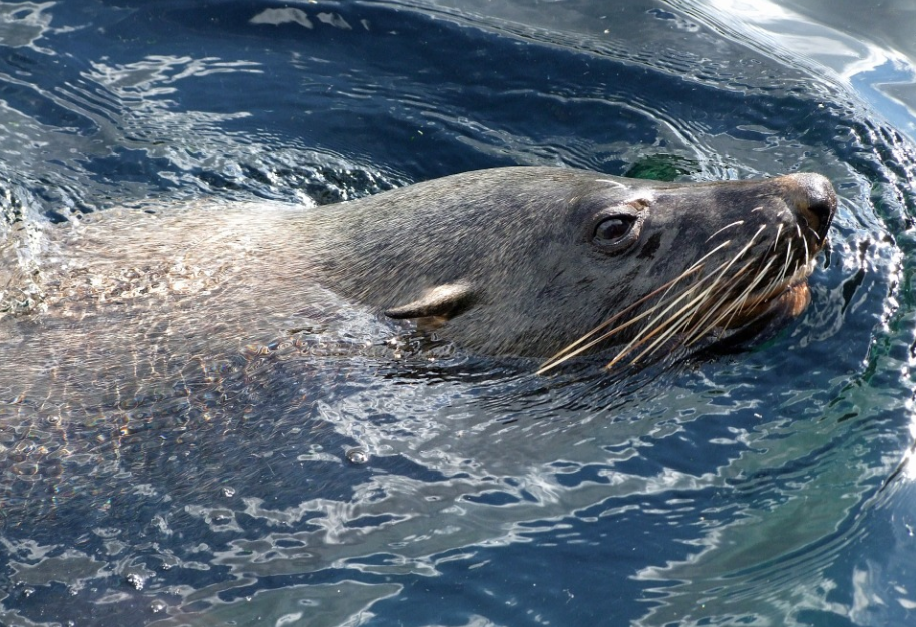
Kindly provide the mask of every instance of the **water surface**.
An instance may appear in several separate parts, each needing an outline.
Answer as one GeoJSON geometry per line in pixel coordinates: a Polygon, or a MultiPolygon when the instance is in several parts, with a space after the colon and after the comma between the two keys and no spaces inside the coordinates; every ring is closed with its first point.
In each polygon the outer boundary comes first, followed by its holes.
{"type": "MultiPolygon", "coordinates": [[[[780,335],[747,353],[658,373],[621,386],[587,364],[547,378],[531,376],[535,364],[446,353],[433,362],[381,352],[350,357],[299,348],[238,353],[216,376],[182,388],[139,390],[120,379],[116,397],[91,391],[106,369],[128,352],[89,352],[84,379],[24,390],[25,374],[0,380],[0,623],[11,624],[537,625],[612,624],[905,625],[916,605],[912,468],[913,250],[913,147],[905,129],[841,77],[739,29],[709,5],[640,1],[613,3],[411,3],[113,2],[0,4],[0,108],[5,308],[14,312],[42,299],[41,277],[50,262],[48,233],[77,216],[121,206],[169,205],[200,198],[297,202],[312,207],[454,172],[501,165],[557,165],[700,181],[818,171],[831,178],[841,199],[832,239],[811,281],[813,305],[780,335]]],[[[43,342],[42,328],[19,326],[22,342],[43,342]]]]}

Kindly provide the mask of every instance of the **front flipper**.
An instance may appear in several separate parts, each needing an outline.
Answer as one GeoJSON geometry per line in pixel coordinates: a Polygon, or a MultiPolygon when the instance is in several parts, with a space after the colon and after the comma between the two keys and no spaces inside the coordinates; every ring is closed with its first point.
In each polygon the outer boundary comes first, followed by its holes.
{"type": "Polygon", "coordinates": [[[450,318],[460,314],[473,304],[476,295],[470,285],[464,282],[442,284],[430,289],[418,299],[402,305],[390,308],[383,313],[387,316],[394,319],[437,317],[450,318]]]}

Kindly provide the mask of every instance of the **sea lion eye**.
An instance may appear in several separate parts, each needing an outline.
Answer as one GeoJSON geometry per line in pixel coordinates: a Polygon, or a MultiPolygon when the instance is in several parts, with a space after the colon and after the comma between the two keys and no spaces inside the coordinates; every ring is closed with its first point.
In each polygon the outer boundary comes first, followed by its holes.
{"type": "Polygon", "coordinates": [[[611,217],[602,221],[596,226],[595,231],[594,238],[603,242],[613,242],[625,236],[631,228],[634,221],[632,218],[627,219],[620,217],[611,217]]]}
{"type": "Polygon", "coordinates": [[[622,215],[618,214],[604,218],[595,225],[592,238],[592,243],[606,252],[618,252],[636,240],[638,229],[633,227],[637,226],[638,220],[636,216],[622,215]]]}

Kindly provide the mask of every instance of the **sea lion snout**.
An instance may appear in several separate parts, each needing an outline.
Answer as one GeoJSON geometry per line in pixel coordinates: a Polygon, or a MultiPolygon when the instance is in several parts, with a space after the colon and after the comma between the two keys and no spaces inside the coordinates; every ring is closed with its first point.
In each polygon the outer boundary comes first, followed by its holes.
{"type": "Polygon", "coordinates": [[[789,174],[783,177],[787,189],[788,195],[794,206],[796,213],[800,220],[816,234],[819,243],[824,243],[837,208],[837,199],[835,191],[829,180],[820,174],[812,173],[789,174]]]}

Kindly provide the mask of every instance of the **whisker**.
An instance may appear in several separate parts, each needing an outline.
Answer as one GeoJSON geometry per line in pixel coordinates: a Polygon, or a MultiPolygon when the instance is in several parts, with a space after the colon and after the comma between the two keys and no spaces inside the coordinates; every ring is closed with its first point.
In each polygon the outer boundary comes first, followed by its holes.
{"type": "MultiPolygon", "coordinates": [[[[760,234],[767,226],[762,225],[742,250],[708,274],[701,282],[710,277],[714,277],[712,285],[690,301],[673,316],[669,317],[668,320],[684,319],[690,321],[696,313],[696,309],[688,315],[681,315],[694,304],[707,302],[709,293],[714,290],[723,276],[753,245],[760,234]]],[[[668,312],[677,301],[676,301],[649,323],[638,336],[631,341],[604,368],[609,369],[635,348],[650,340],[659,333],[664,332],[669,323],[665,322],[653,327],[660,317],[668,312]],[[653,328],[650,333],[645,332],[653,328]]],[[[734,282],[740,274],[732,277],[730,281],[734,282]]],[[[637,356],[637,360],[642,356],[637,356]]]]}
{"type": "MultiPolygon", "coordinates": [[[[630,364],[635,364],[664,344],[672,337],[676,335],[688,324],[688,318],[670,318],[667,320],[674,320],[675,323],[646,348],[630,361],[630,364]]],[[[650,339],[651,336],[644,339],[640,344],[634,345],[616,355],[609,363],[605,365],[605,369],[610,369],[629,354],[633,350],[650,339]]],[[[659,328],[655,330],[657,332],[662,329],[659,328]]]]}
{"type": "MultiPolygon", "coordinates": [[[[742,247],[712,269],[706,268],[709,258],[732,245],[731,239],[716,246],[679,275],[648,293],[598,325],[546,360],[536,374],[543,374],[576,356],[639,324],[638,330],[604,367],[610,369],[624,361],[632,365],[655,354],[675,337],[683,346],[691,346],[718,328],[728,328],[743,311],[750,314],[785,282],[800,267],[800,260],[793,256],[793,247],[798,248],[792,237],[782,238],[786,225],[781,223],[776,226],[774,241],[767,249],[768,261],[748,257],[751,250],[760,243],[761,235],[769,226],[762,224],[742,247]],[[778,252],[781,241],[786,249],[784,255],[778,252]],[[642,311],[637,311],[654,299],[659,299],[642,311]]],[[[811,252],[807,239],[802,236],[802,228],[797,222],[795,228],[804,248],[805,265],[810,262],[811,252]]],[[[725,231],[745,224],[745,220],[738,220],[720,228],[708,238],[707,243],[725,231]]]]}
{"type": "Polygon", "coordinates": [[[727,327],[732,321],[735,315],[744,308],[752,293],[755,288],[764,278],[766,273],[775,261],[772,258],[769,263],[760,271],[756,277],[725,309],[719,317],[699,333],[695,333],[686,345],[692,345],[715,328],[720,326],[727,327]]]}
{"type": "MultiPolygon", "coordinates": [[[[634,350],[643,345],[657,335],[661,335],[629,363],[634,364],[661,345],[688,325],[703,303],[707,302],[709,293],[717,290],[719,284],[715,282],[695,296],[686,304],[658,324],[647,325],[642,332],[617,354],[605,367],[608,370],[634,350]]],[[[657,321],[660,316],[651,322],[657,321]]]]}
{"type": "MultiPolygon", "coordinates": [[[[720,325],[721,321],[725,319],[724,315],[714,322],[712,326],[706,330],[699,336],[695,337],[692,343],[694,342],[717,326],[724,326],[726,327],[730,324],[734,317],[746,304],[750,296],[752,290],[758,285],[775,262],[775,256],[765,267],[760,270],[757,277],[735,300],[730,308],[731,314],[723,325],[720,325]]],[[[770,281],[767,288],[760,290],[764,295],[774,288],[784,284],[791,264],[791,248],[788,244],[786,247],[786,256],[781,269],[770,281]]]]}
{"type": "Polygon", "coordinates": [[[739,283],[740,277],[748,271],[752,262],[748,262],[728,281],[720,286],[717,299],[711,306],[707,306],[705,313],[700,317],[691,320],[690,330],[685,335],[685,345],[690,346],[700,339],[707,333],[716,328],[723,317],[728,315],[735,305],[735,297],[732,292],[733,288],[739,283]]]}
{"type": "Polygon", "coordinates": [[[754,261],[750,261],[740,268],[738,272],[725,283],[718,292],[720,296],[714,304],[708,308],[705,314],[699,319],[693,322],[692,331],[687,334],[687,338],[686,345],[692,345],[699,339],[717,326],[723,312],[727,315],[731,310],[735,300],[731,290],[739,281],[741,276],[748,271],[754,261]],[[696,329],[699,329],[715,316],[718,316],[715,321],[705,327],[702,333],[698,333],[696,329]]]}
{"type": "MultiPolygon", "coordinates": [[[[654,313],[668,302],[663,300],[641,313],[621,324],[616,326],[594,339],[584,344],[579,345],[584,341],[602,329],[607,327],[624,313],[649,298],[656,295],[659,290],[655,290],[626,309],[600,325],[575,342],[547,360],[535,374],[541,374],[586,351],[654,313]],[[570,350],[577,346],[574,350],[570,350]]],[[[684,295],[695,288],[691,287],[675,299],[676,304],[684,295]]],[[[659,289],[672,287],[672,285],[666,284],[659,289]]],[[[679,280],[684,277],[682,275],[669,284],[679,280]]],[[[651,329],[651,323],[647,326],[651,329]]]]}
{"type": "Polygon", "coordinates": [[[599,332],[630,311],[655,296],[659,293],[668,289],[685,277],[701,269],[702,265],[695,264],[693,266],[674,279],[664,284],[633,303],[607,320],[603,322],[563,349],[549,358],[535,374],[541,374],[554,367],[594,346],[641,319],[650,314],[663,303],[657,304],[648,310],[586,344],[580,347],[580,345],[594,335],[599,332]]]}
{"type": "MultiPolygon", "coordinates": [[[[667,295],[668,291],[684,278],[702,269],[705,261],[712,255],[731,244],[731,239],[717,246],[701,257],[689,268],[673,279],[641,298],[596,327],[548,359],[535,374],[539,375],[582,353],[642,319],[650,315],[660,307],[665,304],[664,300],[619,326],[591,341],[587,342],[590,338],[636,307],[664,291],[663,297],[667,295]]],[[[684,293],[674,301],[675,304],[683,297],[684,293]]],[[[695,287],[691,286],[685,293],[695,287]]]]}
{"type": "Polygon", "coordinates": [[[743,220],[739,220],[732,223],[721,228],[708,237],[706,241],[707,243],[711,240],[717,235],[729,228],[736,226],[740,226],[746,222],[743,220]]]}
{"type": "Polygon", "coordinates": [[[782,265],[782,268],[773,284],[779,284],[786,280],[786,278],[789,273],[789,268],[791,264],[791,248],[788,246],[786,246],[786,254],[785,259],[782,265]]]}
{"type": "MultiPolygon", "coordinates": [[[[733,258],[718,267],[691,288],[683,293],[657,316],[646,325],[637,336],[630,341],[604,368],[610,368],[633,350],[648,341],[660,333],[670,337],[671,333],[665,331],[672,321],[676,323],[675,328],[679,330],[688,324],[699,310],[701,305],[709,300],[710,294],[720,291],[720,281],[725,271],[735,262],[733,258]],[[676,312],[664,319],[662,317],[669,313],[679,301],[688,295],[692,298],[676,312]],[[698,294],[690,294],[697,290],[703,282],[713,277],[713,283],[698,294]]],[[[734,282],[745,269],[741,269],[736,277],[730,277],[728,281],[734,282]]],[[[641,357],[637,357],[630,363],[634,363],[641,357]]]]}

